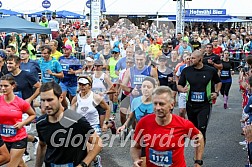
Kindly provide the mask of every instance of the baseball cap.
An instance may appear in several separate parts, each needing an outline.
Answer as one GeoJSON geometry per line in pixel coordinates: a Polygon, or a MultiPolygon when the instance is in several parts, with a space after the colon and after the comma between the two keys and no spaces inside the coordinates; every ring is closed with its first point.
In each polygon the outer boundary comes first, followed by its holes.
{"type": "Polygon", "coordinates": [[[162,55],[157,59],[160,60],[167,60],[167,57],[163,55],[162,55]]]}
{"type": "Polygon", "coordinates": [[[86,57],[85,60],[90,62],[94,60],[90,57],[86,57]]]}
{"type": "Polygon", "coordinates": [[[94,65],[101,65],[102,67],[103,63],[102,61],[98,59],[99,60],[95,60],[94,65]]]}
{"type": "Polygon", "coordinates": [[[162,48],[167,48],[168,47],[168,43],[166,41],[164,44],[163,42],[162,48]]]}
{"type": "Polygon", "coordinates": [[[62,49],[67,49],[72,50],[72,46],[70,45],[66,45],[62,47],[64,48],[62,49]]]}
{"type": "Polygon", "coordinates": [[[116,47],[112,50],[112,54],[114,52],[119,53],[120,51],[121,50],[117,47],[116,47]]]}
{"type": "Polygon", "coordinates": [[[78,80],[78,84],[79,83],[86,85],[84,84],[90,84],[89,80],[85,78],[81,78],[78,80]]]}

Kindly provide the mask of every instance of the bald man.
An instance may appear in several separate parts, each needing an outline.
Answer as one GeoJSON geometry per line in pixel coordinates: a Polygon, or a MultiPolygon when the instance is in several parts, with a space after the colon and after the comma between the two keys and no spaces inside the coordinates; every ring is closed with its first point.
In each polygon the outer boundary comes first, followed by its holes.
{"type": "Polygon", "coordinates": [[[177,87],[179,92],[187,93],[186,109],[188,118],[202,133],[206,142],[206,131],[209,120],[212,107],[212,100],[217,98],[219,94],[221,87],[221,81],[218,75],[216,70],[214,68],[207,65],[203,64],[203,55],[201,51],[194,51],[191,56],[191,65],[183,70],[180,77],[177,87]]]}

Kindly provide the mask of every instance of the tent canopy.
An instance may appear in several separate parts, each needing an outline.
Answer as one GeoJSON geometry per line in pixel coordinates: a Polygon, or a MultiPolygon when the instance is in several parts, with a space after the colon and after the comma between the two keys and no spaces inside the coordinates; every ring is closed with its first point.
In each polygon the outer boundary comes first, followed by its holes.
{"type": "Polygon", "coordinates": [[[40,17],[44,15],[50,14],[51,16],[53,13],[53,11],[48,10],[45,10],[37,12],[33,13],[27,15],[30,17],[40,17]]]}
{"type": "Polygon", "coordinates": [[[0,15],[3,16],[19,16],[19,17],[23,16],[23,14],[18,12],[12,11],[13,10],[0,9],[0,15]]]}
{"type": "Polygon", "coordinates": [[[51,30],[50,28],[46,28],[35,23],[27,21],[27,20],[15,16],[11,16],[9,17],[5,17],[7,18],[0,19],[0,32],[5,32],[10,33],[8,32],[26,33],[31,34],[35,33],[40,34],[51,34],[51,30]]]}
{"type": "Polygon", "coordinates": [[[78,19],[84,19],[85,17],[86,16],[82,15],[72,12],[64,10],[60,11],[56,11],[56,17],[63,18],[78,19]]]}

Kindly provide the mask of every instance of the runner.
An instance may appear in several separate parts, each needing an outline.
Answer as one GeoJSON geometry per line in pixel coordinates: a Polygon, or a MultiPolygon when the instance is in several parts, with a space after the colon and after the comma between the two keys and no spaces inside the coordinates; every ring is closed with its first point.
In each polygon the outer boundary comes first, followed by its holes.
{"type": "MultiPolygon", "coordinates": [[[[100,95],[93,93],[91,89],[92,87],[93,82],[91,78],[92,77],[88,77],[82,76],[78,78],[79,89],[79,93],[73,98],[71,105],[71,109],[75,111],[85,117],[90,124],[93,129],[94,127],[94,129],[98,135],[102,135],[102,131],[106,132],[109,126],[114,126],[109,123],[110,114],[110,110],[109,106],[103,99],[100,95]],[[105,118],[104,122],[100,125],[99,114],[98,110],[102,110],[105,111],[105,118]]],[[[94,161],[94,163],[95,167],[102,167],[101,162],[101,156],[97,155],[94,161]]],[[[115,130],[116,131],[112,133],[114,133],[117,131],[115,130]]]]}
{"type": "Polygon", "coordinates": [[[224,109],[227,109],[228,107],[228,99],[229,91],[231,87],[232,81],[232,76],[230,76],[234,74],[234,70],[233,72],[232,69],[231,63],[229,59],[229,53],[226,49],[224,52],[224,55],[222,61],[223,68],[220,73],[221,83],[222,81],[222,86],[220,92],[224,98],[224,109]]]}
{"type": "MultiPolygon", "coordinates": [[[[152,93],[156,85],[156,80],[150,77],[146,77],[143,81],[141,88],[141,90],[143,93],[143,95],[134,99],[133,100],[131,104],[131,112],[125,123],[120,127],[117,129],[117,133],[121,133],[122,132],[130,126],[135,120],[138,122],[144,117],[149,114],[153,113],[152,93]]],[[[146,165],[146,158],[145,151],[146,150],[142,149],[141,158],[143,161],[143,165],[142,163],[141,167],[145,167],[146,165]]]]}
{"type": "Polygon", "coordinates": [[[40,58],[38,62],[41,70],[41,79],[42,83],[49,82],[53,80],[58,83],[59,83],[59,80],[64,77],[64,76],[61,65],[60,64],[54,57],[51,57],[52,50],[51,47],[45,45],[41,48],[42,52],[42,58],[40,58]]]}
{"type": "Polygon", "coordinates": [[[14,94],[14,90],[17,85],[14,79],[11,75],[6,75],[0,78],[0,86],[3,96],[0,96],[0,115],[1,135],[10,153],[11,159],[7,166],[7,167],[11,167],[26,166],[23,162],[22,157],[27,145],[27,134],[24,126],[34,120],[36,116],[34,111],[28,102],[20,98],[14,94]],[[22,113],[26,113],[30,116],[26,120],[22,121],[22,113]]]}
{"type": "Polygon", "coordinates": [[[9,162],[10,160],[10,155],[5,143],[4,142],[1,136],[0,137],[0,164],[1,166],[9,162]]]}
{"type": "Polygon", "coordinates": [[[77,88],[77,78],[76,74],[78,73],[82,73],[82,66],[79,60],[80,59],[78,59],[72,55],[72,49],[71,45],[65,45],[64,50],[64,55],[59,58],[59,63],[61,64],[63,73],[64,74],[64,78],[61,79],[59,85],[60,85],[63,92],[63,99],[62,104],[65,109],[69,108],[68,107],[67,99],[67,95],[70,102],[71,102],[73,98],[76,94],[77,88]]]}
{"type": "Polygon", "coordinates": [[[179,92],[187,93],[187,99],[186,108],[188,119],[200,130],[204,137],[206,143],[206,132],[212,108],[212,99],[216,99],[219,94],[221,87],[221,82],[216,70],[213,68],[203,64],[202,59],[203,61],[203,55],[201,51],[194,51],[191,56],[191,60],[192,66],[186,68],[182,71],[177,87],[179,92]],[[200,80],[202,82],[197,82],[200,80]],[[214,84],[216,84],[215,86],[214,88],[214,84]]]}
{"type": "MultiPolygon", "coordinates": [[[[180,116],[183,118],[187,117],[186,116],[186,98],[187,94],[185,93],[179,92],[178,99],[179,115],[180,116]]],[[[186,53],[183,56],[183,60],[185,63],[184,65],[180,66],[180,67],[177,72],[176,75],[176,82],[178,85],[178,83],[181,73],[183,70],[184,69],[189,66],[190,66],[190,55],[186,53]]]]}
{"type": "Polygon", "coordinates": [[[47,113],[38,119],[36,127],[38,134],[40,140],[37,152],[36,163],[35,167],[42,167],[44,160],[45,164],[45,167],[49,167],[64,166],[71,167],[75,166],[82,167],[88,167],[92,161],[101,150],[101,139],[93,129],[85,118],[78,114],[74,112],[70,111],[65,111],[61,103],[63,99],[61,87],[57,83],[53,82],[47,82],[42,85],[40,90],[41,96],[41,108],[47,113]],[[87,152],[86,143],[87,141],[93,144],[93,149],[87,152]],[[79,142],[75,143],[77,137],[79,142]],[[74,122],[68,121],[73,120],[74,122]],[[64,145],[67,144],[67,147],[64,145]]]}
{"type": "Polygon", "coordinates": [[[141,119],[137,124],[134,136],[134,144],[131,148],[131,156],[133,160],[133,167],[139,167],[144,163],[140,156],[141,154],[141,148],[145,146],[146,156],[146,163],[148,167],[166,166],[175,167],[186,167],[186,164],[184,154],[184,148],[185,136],[195,141],[195,161],[194,167],[199,167],[203,164],[202,157],[204,150],[204,141],[201,133],[191,122],[171,113],[171,110],[174,106],[174,101],[171,89],[169,87],[161,86],[155,90],[153,94],[154,114],[150,114],[141,119]]]}

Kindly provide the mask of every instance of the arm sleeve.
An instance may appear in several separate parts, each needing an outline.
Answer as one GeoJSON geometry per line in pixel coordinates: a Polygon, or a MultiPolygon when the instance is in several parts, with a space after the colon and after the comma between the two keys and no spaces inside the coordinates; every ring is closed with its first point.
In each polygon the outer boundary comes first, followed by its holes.
{"type": "Polygon", "coordinates": [[[62,72],[62,67],[60,63],[58,62],[57,61],[55,65],[56,67],[56,72],[58,73],[62,72]]]}
{"type": "Polygon", "coordinates": [[[115,71],[119,71],[120,69],[120,61],[121,63],[120,59],[116,64],[115,69],[115,71]]]}
{"type": "Polygon", "coordinates": [[[20,104],[20,108],[21,108],[23,113],[27,113],[25,112],[31,107],[29,103],[24,100],[20,98],[20,100],[21,100],[19,104],[20,104]]]}
{"type": "Polygon", "coordinates": [[[220,57],[216,55],[214,59],[215,59],[214,63],[218,64],[222,64],[221,63],[220,57]]]}
{"type": "Polygon", "coordinates": [[[32,86],[36,84],[38,82],[34,75],[30,73],[27,73],[27,80],[30,84],[32,86]]]}

